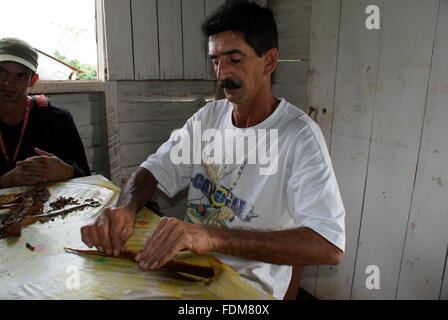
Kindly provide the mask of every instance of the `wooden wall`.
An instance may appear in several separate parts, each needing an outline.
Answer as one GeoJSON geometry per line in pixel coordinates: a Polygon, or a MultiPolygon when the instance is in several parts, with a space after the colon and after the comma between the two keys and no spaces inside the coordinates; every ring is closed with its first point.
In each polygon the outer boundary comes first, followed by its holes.
{"type": "Polygon", "coordinates": [[[66,94],[49,94],[47,95],[52,103],[59,105],[69,111],[72,115],[83,143],[85,150],[89,166],[92,172],[92,175],[99,174],[110,178],[109,172],[107,150],[107,138],[105,120],[104,93],[68,93],[66,94]]]}
{"type": "Polygon", "coordinates": [[[272,10],[277,23],[279,38],[279,61],[277,69],[273,76],[273,93],[278,97],[283,97],[293,104],[307,112],[306,101],[308,70],[310,31],[311,9],[311,0],[268,0],[267,4],[272,10]]]}
{"type": "MultiPolygon", "coordinates": [[[[200,25],[205,16],[213,12],[225,0],[100,0],[104,9],[105,48],[107,59],[107,74],[109,80],[172,80],[176,79],[197,80],[214,80],[213,69],[207,57],[206,39],[204,38],[200,29],[200,25]]],[[[266,4],[266,0],[256,0],[262,4],[266,4]]]]}
{"type": "Polygon", "coordinates": [[[444,58],[448,55],[447,37],[448,25],[448,1],[362,0],[312,0],[309,85],[308,102],[320,110],[318,121],[325,135],[346,209],[347,248],[343,263],[337,267],[321,266],[302,283],[306,289],[322,299],[448,299],[448,281],[446,267],[448,240],[448,204],[447,200],[448,156],[447,140],[448,102],[448,66],[444,58]],[[369,30],[365,27],[366,7],[373,4],[381,9],[381,30],[369,30]],[[380,273],[380,289],[368,289],[366,268],[371,265],[378,266],[380,273]]]}

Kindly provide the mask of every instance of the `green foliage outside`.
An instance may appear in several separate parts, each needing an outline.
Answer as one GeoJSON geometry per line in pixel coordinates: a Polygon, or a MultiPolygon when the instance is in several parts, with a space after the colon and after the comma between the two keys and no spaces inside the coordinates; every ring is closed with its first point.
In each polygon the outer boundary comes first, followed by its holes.
{"type": "Polygon", "coordinates": [[[84,80],[96,80],[97,78],[97,68],[94,66],[87,64],[82,63],[78,60],[77,59],[71,60],[66,57],[63,55],[57,50],[54,52],[54,56],[58,59],[74,67],[83,71],[85,72],[77,75],[77,79],[84,80]]]}

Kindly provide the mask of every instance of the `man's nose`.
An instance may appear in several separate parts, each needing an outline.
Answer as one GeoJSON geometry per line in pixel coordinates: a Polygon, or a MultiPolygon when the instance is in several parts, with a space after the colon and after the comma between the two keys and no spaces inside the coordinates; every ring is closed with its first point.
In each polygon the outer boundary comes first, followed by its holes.
{"type": "Polygon", "coordinates": [[[225,79],[229,76],[228,69],[228,65],[223,60],[219,60],[218,64],[216,66],[216,76],[218,81],[221,81],[225,79]]]}

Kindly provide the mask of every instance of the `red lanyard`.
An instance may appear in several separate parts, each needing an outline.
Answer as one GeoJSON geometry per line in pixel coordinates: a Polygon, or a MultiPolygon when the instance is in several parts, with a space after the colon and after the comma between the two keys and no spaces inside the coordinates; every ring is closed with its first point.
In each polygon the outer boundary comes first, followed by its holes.
{"type": "Polygon", "coordinates": [[[0,145],[4,159],[10,170],[14,167],[18,154],[22,141],[27,124],[29,116],[31,105],[31,101],[32,101],[31,97],[27,97],[26,104],[26,108],[24,116],[22,123],[22,126],[19,140],[14,152],[12,160],[9,159],[8,153],[5,146],[2,134],[0,133],[0,145]]]}

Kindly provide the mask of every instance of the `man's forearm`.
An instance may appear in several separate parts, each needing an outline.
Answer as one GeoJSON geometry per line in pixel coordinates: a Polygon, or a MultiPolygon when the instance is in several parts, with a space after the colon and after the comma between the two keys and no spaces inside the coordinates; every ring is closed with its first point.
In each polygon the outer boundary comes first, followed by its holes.
{"type": "Polygon", "coordinates": [[[157,181],[154,177],[149,171],[145,169],[140,167],[134,172],[126,184],[122,191],[120,195],[116,206],[130,209],[134,213],[138,212],[151,198],[157,185],[157,181]]]}
{"type": "Polygon", "coordinates": [[[342,257],[342,251],[310,228],[302,227],[295,229],[279,231],[268,231],[264,232],[218,228],[212,226],[209,230],[214,242],[214,247],[213,251],[248,259],[262,261],[270,263],[292,265],[339,264],[342,257]]]}

